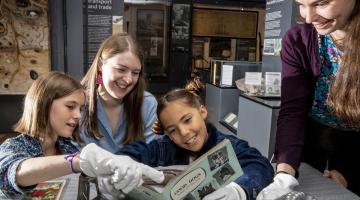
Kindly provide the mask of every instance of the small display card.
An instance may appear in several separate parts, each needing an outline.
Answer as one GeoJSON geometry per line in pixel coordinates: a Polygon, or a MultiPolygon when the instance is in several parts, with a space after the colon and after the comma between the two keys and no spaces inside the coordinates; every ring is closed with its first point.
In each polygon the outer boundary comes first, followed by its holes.
{"type": "Polygon", "coordinates": [[[224,121],[229,124],[233,121],[233,119],[237,118],[235,117],[237,116],[233,113],[229,113],[225,118],[224,121]]]}
{"type": "Polygon", "coordinates": [[[260,72],[245,72],[245,85],[252,85],[261,86],[262,73],[260,72]]]}
{"type": "Polygon", "coordinates": [[[233,80],[233,65],[222,65],[222,72],[221,81],[221,85],[232,86],[233,80]]]}

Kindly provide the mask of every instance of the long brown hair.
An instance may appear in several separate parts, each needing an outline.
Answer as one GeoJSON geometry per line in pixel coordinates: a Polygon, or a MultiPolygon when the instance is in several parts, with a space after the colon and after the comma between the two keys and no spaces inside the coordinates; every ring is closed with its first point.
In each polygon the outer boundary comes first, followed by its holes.
{"type": "Polygon", "coordinates": [[[82,122],[82,126],[85,130],[85,133],[94,138],[99,139],[103,136],[98,129],[97,118],[97,89],[96,80],[101,60],[106,60],[118,54],[130,51],[140,60],[142,66],[137,83],[131,92],[124,97],[123,102],[125,115],[126,131],[122,143],[127,144],[137,140],[144,140],[145,124],[142,115],[141,109],[143,101],[143,97],[145,88],[144,72],[143,65],[144,61],[143,54],[135,40],[131,36],[126,33],[119,33],[111,36],[102,43],[98,51],[90,68],[81,82],[85,86],[87,95],[88,96],[87,109],[83,116],[82,122]]]}
{"type": "Polygon", "coordinates": [[[359,126],[360,122],[360,51],[359,53],[360,45],[360,0],[356,0],[355,6],[351,16],[350,15],[349,22],[346,26],[346,38],[344,38],[344,48],[341,65],[332,87],[331,87],[328,99],[328,102],[332,110],[338,117],[351,126],[359,126]]]}
{"type": "MultiPolygon", "coordinates": [[[[59,72],[50,72],[34,81],[27,93],[24,100],[24,105],[23,112],[22,116],[15,126],[14,130],[18,132],[26,134],[41,141],[44,140],[46,135],[52,134],[49,124],[50,109],[52,104],[54,100],[67,96],[73,93],[78,90],[83,90],[82,85],[78,81],[74,79],[69,76],[59,72]]],[[[74,130],[73,135],[78,142],[79,140],[79,129],[78,127],[74,130]]]]}
{"type": "MultiPolygon", "coordinates": [[[[185,88],[178,89],[174,89],[162,96],[158,101],[157,112],[157,116],[159,117],[161,113],[166,107],[168,104],[174,101],[180,100],[181,101],[187,105],[194,108],[200,108],[200,106],[204,104],[200,96],[199,96],[201,92],[204,88],[205,87],[203,83],[202,82],[200,77],[196,77],[186,85],[185,88]]],[[[152,128],[153,132],[157,134],[162,134],[164,133],[163,128],[158,118],[154,123],[153,127],[152,128]]]]}

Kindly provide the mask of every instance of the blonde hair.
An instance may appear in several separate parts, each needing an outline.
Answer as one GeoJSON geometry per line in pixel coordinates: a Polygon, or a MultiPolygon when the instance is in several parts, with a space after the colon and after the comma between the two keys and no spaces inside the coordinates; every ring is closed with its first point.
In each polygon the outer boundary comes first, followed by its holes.
{"type": "MultiPolygon", "coordinates": [[[[49,124],[50,109],[52,104],[54,100],[67,96],[73,93],[78,90],[83,90],[82,85],[77,81],[69,76],[59,72],[50,72],[34,81],[27,93],[24,100],[24,105],[23,112],[22,116],[15,126],[14,130],[18,132],[23,133],[42,141],[45,139],[46,134],[50,134],[52,130],[50,129],[49,124]]],[[[73,135],[78,142],[79,139],[79,128],[77,127],[74,132],[73,135]]]]}

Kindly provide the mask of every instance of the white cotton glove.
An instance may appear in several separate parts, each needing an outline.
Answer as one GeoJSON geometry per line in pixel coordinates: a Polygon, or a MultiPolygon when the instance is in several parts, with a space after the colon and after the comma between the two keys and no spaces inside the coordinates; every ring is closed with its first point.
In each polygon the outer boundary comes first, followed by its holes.
{"type": "Polygon", "coordinates": [[[246,193],[243,188],[236,183],[234,182],[232,182],[230,183],[224,187],[217,190],[207,195],[202,199],[204,200],[246,200],[247,198],[246,193]]]}
{"type": "MultiPolygon", "coordinates": [[[[122,190],[125,194],[129,192],[136,187],[140,186],[143,182],[142,177],[143,175],[153,180],[158,183],[163,182],[164,178],[164,174],[157,170],[141,163],[139,163],[131,159],[130,157],[122,155],[115,155],[99,147],[95,143],[90,143],[83,148],[80,155],[80,167],[82,171],[87,175],[93,177],[100,177],[107,178],[105,183],[112,184],[111,186],[118,190],[122,190]]],[[[110,188],[108,185],[105,187],[110,188]]]]}
{"type": "Polygon", "coordinates": [[[284,195],[288,193],[293,191],[295,187],[299,185],[299,184],[296,178],[291,175],[284,173],[278,173],[274,178],[272,183],[268,186],[263,189],[258,195],[256,199],[257,200],[271,200],[279,198],[284,195]]]}
{"type": "Polygon", "coordinates": [[[125,194],[122,191],[115,188],[113,183],[112,182],[111,177],[107,176],[105,177],[97,177],[97,182],[99,190],[100,191],[102,195],[106,195],[106,198],[110,200],[115,199],[113,200],[119,199],[123,199],[125,198],[125,194]]]}

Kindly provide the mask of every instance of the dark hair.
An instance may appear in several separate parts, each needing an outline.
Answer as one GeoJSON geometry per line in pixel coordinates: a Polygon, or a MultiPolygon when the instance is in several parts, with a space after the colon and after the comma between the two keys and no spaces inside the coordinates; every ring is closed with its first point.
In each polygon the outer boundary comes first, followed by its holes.
{"type": "MultiPolygon", "coordinates": [[[[49,129],[49,123],[50,109],[52,104],[54,100],[70,95],[78,90],[83,90],[82,85],[78,81],[74,79],[69,76],[59,72],[54,71],[42,76],[35,80],[29,89],[25,97],[24,101],[24,105],[23,112],[22,116],[15,126],[14,130],[21,133],[26,134],[41,141],[45,139],[46,134],[50,134],[52,130],[49,129]]],[[[79,128],[77,127],[74,131],[73,135],[78,142],[79,140],[79,128]]]]}
{"type": "MultiPolygon", "coordinates": [[[[201,80],[201,78],[197,76],[185,86],[185,88],[178,89],[174,89],[162,96],[158,101],[157,112],[157,116],[159,117],[161,113],[166,107],[169,103],[176,101],[181,101],[187,105],[191,107],[198,108],[202,105],[203,105],[203,101],[199,95],[204,87],[205,87],[201,80]]],[[[152,129],[154,133],[159,134],[163,134],[163,128],[158,118],[154,123],[152,129]]]]}
{"type": "Polygon", "coordinates": [[[351,126],[359,126],[360,118],[360,58],[359,54],[360,44],[360,0],[356,0],[353,12],[349,19],[349,22],[346,26],[346,39],[343,39],[344,43],[343,44],[344,49],[342,59],[341,65],[329,93],[328,102],[332,110],[338,117],[351,126]]]}
{"type": "Polygon", "coordinates": [[[126,33],[119,33],[111,36],[102,43],[98,51],[90,68],[81,82],[85,86],[87,95],[88,97],[87,110],[83,116],[82,125],[86,130],[85,133],[90,136],[99,139],[103,136],[98,129],[97,118],[97,89],[96,80],[101,60],[106,60],[118,54],[129,51],[139,58],[142,67],[139,76],[138,81],[132,91],[124,97],[123,101],[125,114],[126,130],[124,138],[122,142],[128,144],[136,140],[144,140],[145,124],[142,115],[141,109],[144,97],[145,85],[144,72],[143,65],[144,61],[143,55],[136,41],[131,36],[126,33]]]}

